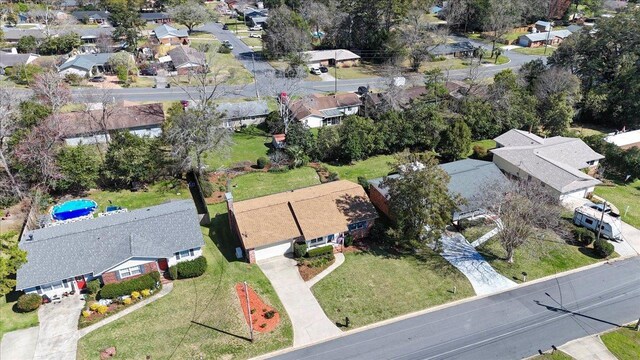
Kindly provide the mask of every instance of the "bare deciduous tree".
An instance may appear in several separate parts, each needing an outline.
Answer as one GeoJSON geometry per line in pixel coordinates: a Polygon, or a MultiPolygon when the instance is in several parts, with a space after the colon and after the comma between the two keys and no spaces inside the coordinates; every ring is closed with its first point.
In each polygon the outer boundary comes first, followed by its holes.
{"type": "Polygon", "coordinates": [[[496,42],[504,35],[511,30],[518,20],[520,15],[520,11],[515,0],[509,0],[505,1],[499,0],[489,0],[489,6],[488,15],[485,17],[483,25],[484,30],[492,33],[492,55],[494,54],[496,46],[496,42]]]}
{"type": "Polygon", "coordinates": [[[43,187],[46,189],[53,187],[55,183],[61,176],[60,170],[56,163],[56,157],[62,137],[62,132],[55,114],[51,117],[46,119],[34,127],[17,146],[13,152],[15,157],[25,170],[20,175],[27,181],[39,187],[43,187]]]}
{"type": "Polygon", "coordinates": [[[8,180],[8,185],[13,193],[20,198],[23,198],[21,187],[12,172],[6,156],[7,146],[7,141],[16,128],[16,108],[18,103],[18,99],[16,95],[12,93],[12,90],[5,87],[0,87],[0,164],[3,168],[8,180]]]}
{"type": "Polygon", "coordinates": [[[550,68],[545,71],[535,80],[534,87],[535,94],[540,100],[544,101],[552,95],[560,93],[564,93],[567,99],[572,106],[580,100],[580,81],[578,77],[566,70],[558,68],[550,68]]]}
{"type": "Polygon", "coordinates": [[[50,107],[53,114],[58,114],[61,108],[69,102],[71,98],[71,91],[69,86],[57,72],[53,70],[49,70],[41,74],[36,75],[35,79],[31,87],[36,97],[50,107]]]}
{"type": "Polygon", "coordinates": [[[401,38],[407,53],[410,62],[410,66],[413,71],[418,71],[421,65],[428,57],[430,51],[434,49],[437,45],[443,44],[447,41],[448,30],[444,27],[439,28],[425,23],[423,18],[427,10],[418,8],[408,14],[401,28],[401,38]]]}
{"type": "MultiPolygon", "coordinates": [[[[122,107],[116,103],[113,93],[108,89],[96,89],[96,90],[83,96],[83,102],[84,106],[83,110],[85,123],[89,129],[97,129],[95,136],[104,136],[107,145],[110,142],[108,125],[111,119],[115,118],[122,111],[122,107]]],[[[102,160],[104,160],[103,150],[96,138],[95,142],[102,160]]]]}

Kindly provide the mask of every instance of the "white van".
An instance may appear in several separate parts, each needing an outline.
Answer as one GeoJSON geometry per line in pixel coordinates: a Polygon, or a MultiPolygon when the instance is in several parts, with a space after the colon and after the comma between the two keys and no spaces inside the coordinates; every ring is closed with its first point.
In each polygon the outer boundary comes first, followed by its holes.
{"type": "Polygon", "coordinates": [[[601,236],[610,239],[620,241],[622,240],[621,223],[619,216],[614,216],[614,214],[607,211],[603,214],[601,208],[595,208],[588,205],[583,206],[575,209],[573,220],[575,225],[583,226],[593,231],[597,234],[598,232],[598,228],[600,225],[601,231],[600,229],[601,236]],[[602,223],[600,223],[602,218],[602,223]]]}

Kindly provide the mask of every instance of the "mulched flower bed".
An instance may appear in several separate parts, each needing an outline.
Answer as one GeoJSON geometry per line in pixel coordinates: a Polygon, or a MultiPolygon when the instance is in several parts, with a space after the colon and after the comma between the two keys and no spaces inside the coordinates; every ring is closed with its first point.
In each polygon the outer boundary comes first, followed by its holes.
{"type": "MultiPolygon", "coordinates": [[[[280,320],[280,314],[272,307],[263,302],[261,299],[250,286],[247,286],[249,295],[249,301],[252,311],[251,316],[253,329],[258,332],[265,333],[273,331],[277,326],[280,320]],[[267,319],[268,313],[273,312],[273,317],[267,319]]],[[[238,283],[235,287],[247,323],[249,323],[249,314],[247,306],[247,300],[243,283],[238,283]]]]}
{"type": "Polygon", "coordinates": [[[304,281],[308,281],[323,271],[330,266],[335,262],[335,257],[322,266],[313,267],[309,266],[304,262],[300,265],[298,267],[299,272],[304,281]]]}

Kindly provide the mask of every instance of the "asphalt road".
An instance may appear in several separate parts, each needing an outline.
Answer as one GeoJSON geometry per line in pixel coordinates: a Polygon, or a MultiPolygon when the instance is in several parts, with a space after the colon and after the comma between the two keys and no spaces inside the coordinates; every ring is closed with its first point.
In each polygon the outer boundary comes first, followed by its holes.
{"type": "Polygon", "coordinates": [[[552,345],[559,346],[571,340],[607,330],[638,319],[640,315],[640,258],[636,257],[583,271],[455,306],[370,329],[274,357],[279,360],[296,359],[315,359],[319,360],[348,359],[519,359],[537,354],[539,349],[545,351],[550,349],[552,345]]]}
{"type": "MultiPolygon", "coordinates": [[[[375,88],[383,83],[384,79],[375,77],[371,78],[344,80],[340,80],[336,82],[304,81],[293,86],[290,80],[278,78],[274,75],[275,70],[260,54],[256,53],[236,36],[232,28],[228,30],[222,30],[222,25],[218,23],[207,23],[196,30],[212,33],[219,41],[228,40],[233,46],[232,54],[240,61],[247,70],[255,75],[256,79],[255,84],[236,86],[222,84],[219,88],[222,98],[254,98],[257,94],[263,97],[275,96],[282,91],[293,92],[301,94],[326,93],[335,91],[344,92],[356,91],[359,86],[368,86],[375,88]],[[295,91],[290,90],[295,86],[295,91]]],[[[110,96],[117,100],[140,101],[171,101],[187,99],[191,97],[197,98],[197,92],[195,88],[189,87],[179,88],[175,87],[170,89],[160,88],[126,88],[109,90],[110,96]]],[[[493,77],[497,73],[506,69],[518,70],[524,63],[540,57],[526,55],[513,52],[504,53],[510,58],[510,63],[499,65],[484,65],[479,69],[478,77],[483,78],[493,77]]],[[[469,70],[468,69],[446,71],[447,78],[461,80],[470,76],[469,70]]],[[[89,88],[73,89],[73,97],[79,100],[88,94],[97,93],[102,91],[89,88]]],[[[482,46],[490,50],[490,45],[460,37],[452,36],[455,41],[470,41],[476,46],[482,46]]]]}

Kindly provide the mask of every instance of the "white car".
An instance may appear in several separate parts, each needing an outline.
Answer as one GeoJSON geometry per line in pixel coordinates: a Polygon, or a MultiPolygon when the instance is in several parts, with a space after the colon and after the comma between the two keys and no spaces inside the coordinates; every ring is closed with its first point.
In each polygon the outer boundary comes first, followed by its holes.
{"type": "Polygon", "coordinates": [[[254,33],[250,33],[249,37],[252,38],[261,38],[261,34],[254,33]]]}
{"type": "Polygon", "coordinates": [[[252,31],[260,31],[262,30],[262,26],[258,25],[252,27],[250,27],[249,30],[252,31]]]}
{"type": "Polygon", "coordinates": [[[321,75],[322,73],[320,69],[318,68],[311,68],[310,71],[312,74],[317,75],[321,75]]]}

